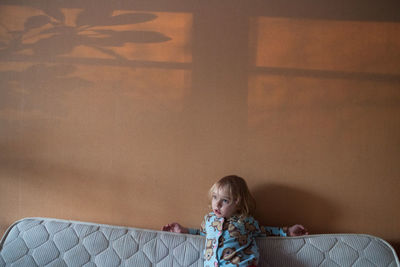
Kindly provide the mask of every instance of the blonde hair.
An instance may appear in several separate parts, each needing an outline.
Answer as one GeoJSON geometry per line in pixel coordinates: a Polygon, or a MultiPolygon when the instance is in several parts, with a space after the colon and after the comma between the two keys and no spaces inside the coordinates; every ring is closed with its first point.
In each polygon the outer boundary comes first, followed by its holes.
{"type": "Polygon", "coordinates": [[[209,197],[211,201],[212,195],[215,191],[220,189],[227,190],[231,197],[233,201],[237,201],[238,215],[242,217],[243,216],[248,216],[255,208],[255,201],[248,188],[246,181],[242,178],[236,175],[230,175],[222,178],[218,181],[210,188],[209,193],[209,197]]]}

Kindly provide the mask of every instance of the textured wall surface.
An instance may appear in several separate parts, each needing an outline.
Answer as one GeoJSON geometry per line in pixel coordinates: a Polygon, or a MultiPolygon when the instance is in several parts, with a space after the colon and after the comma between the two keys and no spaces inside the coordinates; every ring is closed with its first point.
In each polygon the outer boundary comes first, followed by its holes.
{"type": "Polygon", "coordinates": [[[270,225],[305,224],[312,233],[351,232],[377,235],[395,244],[400,242],[400,215],[396,206],[400,201],[400,50],[400,9],[398,1],[336,1],[330,4],[312,0],[288,1],[191,1],[135,1],[77,0],[53,1],[1,0],[0,7],[0,231],[21,217],[50,217],[157,229],[174,220],[191,227],[197,227],[207,209],[207,191],[214,181],[227,174],[237,174],[245,177],[258,202],[256,214],[261,223],[270,225]]]}

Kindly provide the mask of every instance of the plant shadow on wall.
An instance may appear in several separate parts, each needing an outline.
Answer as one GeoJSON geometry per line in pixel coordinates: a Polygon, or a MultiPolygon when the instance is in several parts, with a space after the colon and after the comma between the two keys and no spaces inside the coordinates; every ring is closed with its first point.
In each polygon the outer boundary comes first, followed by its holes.
{"type": "Polygon", "coordinates": [[[98,4],[94,10],[89,7],[82,10],[76,17],[73,22],[67,19],[60,7],[55,7],[38,8],[43,14],[29,17],[24,21],[24,30],[9,30],[6,24],[1,25],[6,31],[8,36],[7,40],[0,40],[0,57],[18,60],[57,60],[61,56],[71,53],[77,46],[84,46],[96,50],[113,59],[118,61],[127,59],[112,48],[121,47],[127,43],[156,43],[168,41],[170,38],[159,32],[142,30],[124,30],[126,25],[136,24],[155,20],[158,16],[148,13],[133,13],[114,15],[114,10],[98,4]]]}
{"type": "MultiPolygon", "coordinates": [[[[26,6],[21,4],[0,5],[1,13],[0,17],[0,121],[4,128],[4,132],[10,136],[10,140],[0,141],[0,168],[5,175],[0,178],[8,184],[14,185],[14,180],[21,182],[23,189],[37,194],[40,202],[49,207],[45,210],[52,216],[53,203],[62,203],[67,211],[57,211],[55,215],[62,214],[74,217],[83,213],[75,212],[76,206],[85,211],[88,217],[95,216],[91,213],[101,206],[103,213],[112,215],[114,222],[120,217],[120,223],[128,221],[126,215],[132,214],[130,203],[120,203],[120,195],[129,196],[132,191],[129,187],[131,177],[123,174],[111,167],[105,171],[94,170],[78,164],[78,160],[69,159],[67,151],[51,158],[47,154],[56,151],[58,146],[49,147],[56,140],[63,144],[80,136],[78,132],[72,132],[60,137],[55,135],[60,132],[60,124],[51,119],[58,119],[57,115],[66,117],[61,126],[76,122],[63,115],[71,110],[65,98],[69,92],[94,87],[96,81],[84,78],[80,75],[81,65],[118,66],[136,67],[132,60],[128,59],[126,54],[115,50],[127,44],[150,44],[170,41],[170,37],[156,31],[146,30],[134,30],[130,26],[158,19],[157,15],[146,13],[117,13],[100,0],[95,7],[86,5],[78,10],[63,8],[58,0],[39,7],[29,2],[26,6]],[[12,14],[13,19],[9,22],[1,17],[5,13],[12,14]],[[51,190],[42,193],[42,187],[45,183],[51,190]],[[46,136],[51,136],[52,140],[46,140],[46,136]],[[117,207],[129,212],[121,212],[117,207]],[[85,204],[79,203],[85,198],[85,204]]],[[[19,195],[25,201],[25,192],[15,188],[19,195]]],[[[142,191],[141,185],[135,185],[142,191]]]]}
{"type": "Polygon", "coordinates": [[[14,14],[16,18],[11,21],[0,19],[0,64],[3,64],[0,74],[0,85],[2,89],[0,100],[0,110],[7,112],[7,116],[16,112],[40,112],[40,115],[65,115],[64,98],[68,92],[74,91],[94,86],[96,81],[81,74],[83,65],[110,66],[121,66],[136,67],[135,62],[127,58],[128,54],[125,49],[117,50],[128,44],[146,44],[166,42],[172,39],[157,31],[132,29],[135,25],[156,20],[159,16],[149,13],[124,13],[125,11],[117,11],[106,5],[99,5],[94,8],[86,4],[80,9],[66,9],[56,3],[50,3],[40,7],[35,5],[34,10],[29,4],[12,6],[0,5],[0,10],[4,13],[14,14]]]}
{"type": "Polygon", "coordinates": [[[252,192],[257,204],[255,216],[259,221],[261,225],[276,226],[281,226],[297,224],[303,224],[309,230],[310,234],[317,234],[326,233],[333,227],[335,218],[339,215],[336,207],[331,203],[322,197],[306,191],[291,187],[277,184],[267,184],[256,187],[252,192]]]}

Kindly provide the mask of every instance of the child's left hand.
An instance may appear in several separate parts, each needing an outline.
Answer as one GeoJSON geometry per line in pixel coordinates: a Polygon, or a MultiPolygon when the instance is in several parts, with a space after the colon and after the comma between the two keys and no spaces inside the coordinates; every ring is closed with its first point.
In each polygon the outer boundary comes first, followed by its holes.
{"type": "Polygon", "coordinates": [[[307,229],[302,225],[298,224],[296,224],[288,228],[287,233],[288,236],[296,236],[307,235],[309,234],[307,229]]]}

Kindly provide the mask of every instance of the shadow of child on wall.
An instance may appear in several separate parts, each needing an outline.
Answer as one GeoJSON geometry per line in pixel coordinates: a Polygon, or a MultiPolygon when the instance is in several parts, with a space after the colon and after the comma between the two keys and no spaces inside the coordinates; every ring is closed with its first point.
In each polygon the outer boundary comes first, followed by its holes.
{"type": "MultiPolygon", "coordinates": [[[[338,214],[334,206],[322,197],[300,189],[278,184],[267,184],[258,186],[251,190],[257,204],[256,209],[253,216],[259,221],[260,225],[269,226],[290,226],[294,224],[301,224],[305,226],[311,234],[327,233],[338,214]]],[[[285,261],[285,266],[307,266],[302,262],[294,255],[291,257],[284,253],[284,248],[280,249],[277,247],[274,257],[285,261]]],[[[265,263],[274,265],[274,259],[264,259],[260,257],[261,266],[265,263]]],[[[283,246],[279,241],[276,246],[283,246]]]]}
{"type": "Polygon", "coordinates": [[[261,225],[274,226],[289,226],[295,224],[301,224],[305,226],[311,234],[326,233],[331,232],[332,226],[339,213],[332,203],[320,196],[300,189],[278,184],[265,184],[252,189],[252,193],[256,201],[257,205],[254,215],[261,225]]]}
{"type": "MultiPolygon", "coordinates": [[[[338,207],[321,196],[300,189],[278,184],[265,184],[254,187],[251,193],[255,198],[257,205],[256,209],[253,215],[259,221],[260,225],[269,226],[288,226],[299,223],[305,226],[308,230],[310,234],[318,234],[335,233],[332,230],[336,218],[340,215],[338,207]]],[[[400,254],[400,240],[387,240],[394,249],[399,256],[400,254]]],[[[296,266],[302,266],[298,262],[296,266]]],[[[287,259],[291,261],[296,259],[287,259]]]]}

